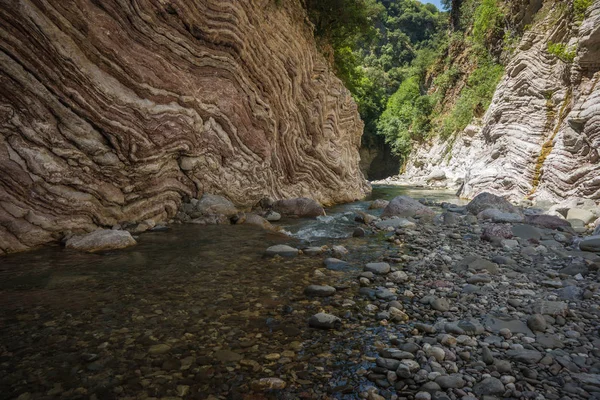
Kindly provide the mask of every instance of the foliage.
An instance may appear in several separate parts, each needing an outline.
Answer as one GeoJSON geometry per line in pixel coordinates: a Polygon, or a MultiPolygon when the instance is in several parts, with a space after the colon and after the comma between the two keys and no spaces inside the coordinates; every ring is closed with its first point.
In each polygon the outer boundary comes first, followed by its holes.
{"type": "Polygon", "coordinates": [[[573,8],[575,16],[575,20],[580,22],[581,21],[585,18],[585,14],[588,8],[592,5],[593,1],[594,0],[574,0],[573,3],[573,8]]]}
{"type": "Polygon", "coordinates": [[[465,87],[461,92],[451,112],[444,118],[440,128],[439,133],[443,137],[448,137],[464,129],[470,123],[473,118],[481,118],[489,106],[496,88],[504,72],[504,67],[488,59],[484,59],[479,61],[477,68],[470,74],[465,87]]]}
{"type": "Polygon", "coordinates": [[[473,30],[472,37],[474,42],[481,47],[485,47],[491,43],[494,38],[502,31],[503,25],[504,15],[498,3],[498,0],[482,0],[480,4],[475,9],[473,17],[473,30]]]}
{"type": "Polygon", "coordinates": [[[357,68],[361,65],[358,59],[353,53],[358,47],[359,43],[373,40],[377,34],[375,26],[376,22],[383,11],[383,7],[375,0],[306,0],[305,5],[309,18],[314,26],[314,33],[325,48],[331,48],[333,54],[328,54],[333,60],[336,72],[350,90],[354,90],[361,78],[357,68]]]}
{"type": "Polygon", "coordinates": [[[555,43],[550,41],[547,46],[548,53],[557,57],[561,60],[566,63],[572,63],[576,56],[576,51],[569,49],[568,45],[563,43],[555,43]]]}

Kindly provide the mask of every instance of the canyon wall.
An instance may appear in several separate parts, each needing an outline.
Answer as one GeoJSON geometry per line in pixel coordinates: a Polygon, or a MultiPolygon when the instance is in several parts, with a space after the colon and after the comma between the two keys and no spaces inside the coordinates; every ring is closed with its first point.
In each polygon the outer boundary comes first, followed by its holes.
{"type": "Polygon", "coordinates": [[[600,201],[600,72],[600,0],[595,0],[581,25],[570,23],[562,16],[566,3],[546,1],[541,9],[541,2],[532,0],[522,2],[535,10],[525,8],[524,15],[537,15],[537,19],[525,33],[506,68],[506,72],[496,91],[491,105],[481,121],[475,121],[461,133],[446,140],[437,139],[416,148],[407,163],[405,177],[418,182],[445,177],[448,185],[460,188],[460,196],[473,197],[484,190],[508,196],[516,202],[525,198],[540,201],[558,202],[568,198],[579,197],[600,201]],[[577,48],[576,57],[572,63],[548,53],[549,42],[568,43],[571,49],[577,48]]]}
{"type": "Polygon", "coordinates": [[[225,195],[239,205],[250,206],[266,195],[275,198],[307,196],[326,204],[362,198],[369,189],[359,169],[359,147],[363,126],[353,99],[317,51],[309,22],[299,1],[251,0],[17,0],[1,2],[0,20],[0,254],[24,250],[40,244],[61,239],[66,232],[90,231],[97,227],[144,220],[164,221],[174,215],[183,199],[209,193],[225,195]]]}

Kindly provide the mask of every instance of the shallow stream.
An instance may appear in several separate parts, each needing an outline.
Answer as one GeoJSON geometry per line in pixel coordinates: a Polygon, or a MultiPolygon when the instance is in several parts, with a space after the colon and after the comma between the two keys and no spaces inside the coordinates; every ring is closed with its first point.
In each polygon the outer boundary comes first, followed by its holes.
{"type": "MultiPolygon", "coordinates": [[[[175,225],[165,232],[140,234],[137,247],[99,254],[84,254],[56,247],[0,258],[0,399],[55,398],[83,399],[144,398],[230,398],[234,399],[287,398],[353,398],[368,382],[360,373],[372,363],[370,345],[377,340],[378,327],[366,326],[351,312],[353,293],[348,293],[348,302],[346,316],[347,323],[344,331],[320,331],[308,328],[307,318],[336,299],[306,299],[302,290],[309,284],[327,282],[342,291],[352,286],[363,264],[396,254],[399,249],[376,237],[352,238],[354,211],[368,209],[368,200],[328,208],[326,218],[282,220],[280,225],[294,237],[286,237],[249,226],[215,226],[175,225]],[[300,256],[292,259],[266,258],[262,255],[268,246],[283,243],[294,246],[342,244],[351,250],[346,259],[354,270],[350,272],[329,272],[326,278],[316,278],[313,271],[323,267],[323,256],[300,256]],[[279,377],[289,385],[284,391],[249,396],[251,381],[266,377],[279,377]]],[[[438,201],[459,202],[451,193],[402,187],[375,186],[371,198],[389,199],[401,194],[438,201]]]]}

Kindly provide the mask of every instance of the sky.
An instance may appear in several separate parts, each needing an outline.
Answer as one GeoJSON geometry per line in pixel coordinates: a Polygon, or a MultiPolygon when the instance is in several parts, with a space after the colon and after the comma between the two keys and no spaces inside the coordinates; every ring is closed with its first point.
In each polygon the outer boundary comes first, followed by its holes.
{"type": "Polygon", "coordinates": [[[435,5],[441,10],[443,9],[441,4],[441,0],[421,0],[422,3],[430,3],[435,5]]]}

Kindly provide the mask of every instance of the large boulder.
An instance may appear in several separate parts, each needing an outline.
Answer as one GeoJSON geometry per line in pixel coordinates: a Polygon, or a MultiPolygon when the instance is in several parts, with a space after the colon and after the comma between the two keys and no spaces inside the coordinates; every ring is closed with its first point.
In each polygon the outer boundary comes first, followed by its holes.
{"type": "Polygon", "coordinates": [[[417,216],[426,217],[431,217],[435,216],[435,212],[426,206],[408,196],[397,196],[391,201],[383,211],[382,217],[400,216],[401,217],[413,217],[417,216]]]}
{"type": "Polygon", "coordinates": [[[496,209],[503,212],[507,213],[516,214],[521,214],[520,210],[503,197],[497,196],[487,192],[484,192],[477,195],[474,199],[470,201],[466,208],[471,214],[477,215],[483,211],[489,209],[496,209]]]}
{"type": "Polygon", "coordinates": [[[525,222],[532,225],[536,225],[545,228],[551,229],[566,228],[571,227],[570,223],[564,219],[554,215],[540,214],[542,215],[529,215],[525,217],[525,222]]]}
{"type": "Polygon", "coordinates": [[[128,231],[118,230],[99,229],[93,232],[83,235],[74,236],[66,241],[66,247],[72,249],[89,252],[93,252],[120,249],[132,246],[137,243],[128,231]]]}
{"type": "Polygon", "coordinates": [[[596,218],[595,214],[589,210],[577,208],[572,208],[568,210],[567,216],[567,220],[581,220],[586,225],[594,221],[596,218]]]}
{"type": "Polygon", "coordinates": [[[302,217],[315,217],[325,215],[324,208],[315,200],[308,198],[292,198],[290,199],[279,200],[274,203],[273,210],[285,216],[302,217]]]}
{"type": "Polygon", "coordinates": [[[203,216],[212,215],[224,215],[229,218],[235,215],[238,211],[232,202],[226,198],[222,196],[210,194],[205,194],[196,202],[192,202],[195,212],[203,216]]]}

